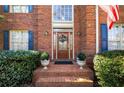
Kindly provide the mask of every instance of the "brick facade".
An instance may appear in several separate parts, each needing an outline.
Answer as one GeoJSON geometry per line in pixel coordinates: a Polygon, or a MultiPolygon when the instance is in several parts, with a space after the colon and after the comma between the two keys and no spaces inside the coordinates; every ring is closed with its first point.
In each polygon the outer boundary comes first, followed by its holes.
{"type": "MultiPolygon", "coordinates": [[[[52,51],[52,6],[50,5],[42,5],[40,6],[34,6],[33,11],[32,13],[4,13],[1,5],[0,8],[0,13],[5,16],[5,18],[4,22],[1,22],[0,25],[0,49],[3,49],[3,31],[6,30],[30,30],[34,32],[34,50],[43,51],[48,51],[51,57],[52,51]],[[48,32],[48,34],[46,37],[43,33],[48,32]]],[[[75,57],[78,52],[82,51],[89,57],[86,59],[90,60],[90,59],[92,60],[93,57],[96,52],[96,27],[95,22],[96,18],[95,11],[95,6],[91,6],[89,5],[87,6],[83,5],[77,6],[78,5],[74,6],[74,43],[75,57]]],[[[104,23],[106,23],[106,13],[104,12],[99,8],[99,24],[104,23]]],[[[120,19],[118,23],[123,23],[124,21],[124,12],[122,12],[124,7],[122,6],[120,6],[120,19]]],[[[99,39],[100,45],[99,43],[99,48],[101,48],[101,34],[99,35],[99,39]]],[[[92,64],[92,61],[88,61],[86,62],[91,62],[88,64],[92,64]]],[[[100,24],[99,27],[99,33],[101,33],[100,31],[100,24]]]]}
{"type": "MultiPolygon", "coordinates": [[[[34,6],[33,13],[26,13],[28,14],[22,13],[14,13],[16,14],[10,13],[3,13],[2,6],[0,6],[0,12],[5,16],[6,20],[0,24],[1,33],[0,35],[2,36],[4,30],[17,30],[21,29],[28,30],[32,30],[34,33],[34,50],[44,51],[48,51],[50,54],[51,56],[52,48],[52,6],[34,6]],[[44,32],[46,31],[48,32],[48,36],[44,36],[44,32]]],[[[87,55],[88,56],[93,56],[95,53],[95,7],[93,6],[74,6],[74,43],[75,57],[77,53],[81,51],[85,52],[87,55]]],[[[1,41],[0,46],[1,50],[3,47],[3,37],[1,37],[0,40],[1,41]]]]}
{"type": "Polygon", "coordinates": [[[94,55],[96,52],[96,41],[95,37],[96,39],[95,23],[95,6],[75,6],[74,15],[74,30],[75,36],[74,34],[75,38],[74,36],[75,40],[75,54],[79,52],[79,51],[83,51],[87,56],[88,64],[92,64],[92,59],[94,55]],[[80,35],[77,35],[78,32],[80,32],[80,35]]]}
{"type": "Polygon", "coordinates": [[[36,23],[38,23],[37,30],[37,50],[44,51],[48,51],[49,53],[50,54],[51,54],[52,48],[52,6],[37,6],[38,10],[37,8],[37,18],[38,22],[36,23]],[[46,37],[44,34],[47,30],[48,34],[46,37]]]}

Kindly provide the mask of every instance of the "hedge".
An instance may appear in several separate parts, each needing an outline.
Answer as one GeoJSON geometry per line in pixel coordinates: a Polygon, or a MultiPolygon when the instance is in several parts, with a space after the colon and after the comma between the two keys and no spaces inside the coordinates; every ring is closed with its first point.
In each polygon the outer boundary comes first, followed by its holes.
{"type": "Polygon", "coordinates": [[[109,51],[101,53],[96,55],[94,59],[94,67],[95,71],[98,81],[99,85],[105,87],[120,87],[124,86],[124,51],[122,50],[116,50],[112,51],[109,51]]]}
{"type": "Polygon", "coordinates": [[[14,86],[12,87],[23,86],[25,84],[31,84],[32,80],[33,70],[37,67],[38,63],[40,63],[39,61],[40,53],[36,51],[0,51],[0,86],[3,87],[7,87],[14,86]]]}
{"type": "Polygon", "coordinates": [[[3,50],[5,51],[0,51],[0,60],[13,61],[19,62],[24,61],[35,61],[39,60],[39,52],[37,51],[30,51],[32,50],[26,51],[21,50],[19,51],[13,51],[3,50]]]}

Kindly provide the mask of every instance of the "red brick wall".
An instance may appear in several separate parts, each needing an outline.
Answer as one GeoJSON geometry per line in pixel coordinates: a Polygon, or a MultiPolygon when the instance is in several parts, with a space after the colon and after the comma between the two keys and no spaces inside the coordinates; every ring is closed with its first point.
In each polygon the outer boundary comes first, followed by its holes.
{"type": "MultiPolygon", "coordinates": [[[[10,13],[3,13],[2,6],[0,6],[0,13],[5,16],[5,18],[4,22],[0,23],[0,29],[1,31],[8,30],[32,30],[34,33],[35,34],[37,30],[36,29],[36,25],[37,27],[35,20],[35,13],[26,13],[28,14],[24,13],[14,13],[16,14],[10,13]]],[[[35,48],[36,50],[37,42],[36,43],[37,39],[36,41],[37,36],[35,35],[34,34],[35,38],[34,40],[35,48]]],[[[34,6],[34,10],[35,12],[35,8],[34,6]]]]}
{"type": "MultiPolygon", "coordinates": [[[[80,34],[81,46],[81,50],[86,53],[85,48],[86,50],[86,36],[87,38],[86,31],[86,20],[87,22],[86,13],[86,6],[80,6],[80,28],[81,36],[80,34]]],[[[80,45],[80,44],[79,43],[79,45],[80,45]]]]}
{"type": "Polygon", "coordinates": [[[80,33],[81,33],[80,27],[81,29],[80,24],[80,17],[81,19],[80,15],[81,17],[80,12],[81,12],[80,9],[81,6],[74,6],[74,45],[75,55],[76,57],[77,53],[79,53],[81,49],[81,44],[80,46],[81,42],[81,38],[80,40],[81,36],[79,35],[77,34],[80,33]]]}
{"type": "Polygon", "coordinates": [[[92,65],[92,60],[94,56],[94,55],[96,52],[96,32],[95,17],[95,6],[87,6],[86,9],[86,46],[85,51],[88,57],[87,61],[88,59],[87,64],[92,65]]]}
{"type": "MultiPolygon", "coordinates": [[[[34,6],[34,8],[33,13],[27,13],[29,14],[21,13],[14,13],[16,14],[8,13],[3,13],[2,8],[2,6],[0,6],[0,13],[4,15],[6,20],[5,21],[0,23],[0,49],[4,48],[3,47],[3,35],[2,31],[5,30],[16,30],[14,29],[20,30],[18,29],[25,30],[32,30],[34,33],[34,40],[35,50],[46,51],[48,51],[50,54],[51,56],[52,46],[52,6],[48,5],[49,6],[45,6],[41,5],[43,6],[34,6]],[[45,37],[44,32],[48,31],[48,36],[46,36],[45,37]]],[[[75,5],[77,6],[74,6],[74,41],[75,57],[78,52],[83,51],[87,56],[87,60],[90,60],[88,64],[92,64],[92,60],[91,60],[96,52],[96,35],[95,10],[95,6],[90,6],[92,5],[87,6],[83,5],[79,6],[75,5]]],[[[106,23],[106,13],[104,12],[99,8],[99,33],[101,33],[100,29],[100,24],[102,23],[106,23]]],[[[124,23],[124,11],[123,13],[124,6],[120,6],[120,20],[116,23],[124,23]]],[[[99,48],[101,48],[101,34],[99,36],[99,48]]]]}
{"type": "MultiPolygon", "coordinates": [[[[75,28],[74,26],[75,30],[75,35],[78,30],[81,34],[82,35],[78,36],[78,38],[75,38],[75,42],[77,41],[79,42],[75,43],[76,48],[75,46],[76,53],[77,51],[76,49],[78,45],[78,49],[79,49],[78,51],[83,51],[87,56],[87,63],[88,65],[92,65],[92,60],[94,56],[94,55],[96,52],[96,32],[95,17],[95,6],[78,6],[77,5],[78,9],[79,14],[78,15],[76,14],[77,12],[75,14],[75,19],[77,19],[78,17],[77,24],[75,21],[75,28]]],[[[76,35],[74,36],[76,37],[76,35]]]]}
{"type": "Polygon", "coordinates": [[[52,46],[52,6],[37,6],[38,8],[38,12],[36,13],[38,13],[37,17],[38,23],[37,33],[38,31],[37,38],[38,36],[37,42],[38,40],[38,48],[37,46],[38,50],[43,51],[48,51],[50,54],[51,56],[52,46]],[[48,36],[45,36],[44,33],[45,32],[47,31],[48,32],[48,36]]]}
{"type": "MultiPolygon", "coordinates": [[[[35,38],[34,39],[35,50],[46,51],[47,51],[51,54],[52,45],[51,39],[52,41],[52,34],[51,36],[52,30],[52,6],[34,6],[34,10],[33,13],[27,13],[29,14],[21,13],[14,13],[16,14],[8,13],[3,13],[2,8],[2,6],[0,6],[0,13],[1,13],[5,16],[6,20],[1,24],[0,25],[0,29],[1,31],[5,30],[9,29],[7,30],[18,29],[16,30],[23,29],[32,30],[34,33],[35,38]],[[44,32],[48,31],[48,36],[44,36],[44,32]]],[[[95,6],[74,6],[74,41],[75,55],[81,51],[85,52],[87,55],[89,59],[90,55],[92,58],[95,53],[95,6]]],[[[0,48],[3,46],[0,44],[1,45],[0,48]]],[[[1,39],[0,41],[2,41],[1,39]]]]}
{"type": "MultiPolygon", "coordinates": [[[[16,14],[10,13],[3,13],[2,6],[0,6],[0,13],[5,16],[5,21],[0,24],[0,30],[1,32],[5,30],[32,30],[34,33],[34,50],[38,50],[43,51],[41,50],[48,51],[51,55],[51,37],[52,39],[51,34],[52,30],[51,23],[52,13],[51,15],[52,10],[51,12],[51,6],[34,6],[34,8],[33,13],[14,13],[16,14]],[[44,34],[42,34],[46,31],[48,32],[48,36],[44,36],[44,34]]],[[[1,49],[3,48],[3,44],[2,39],[3,39],[1,36],[0,41],[1,41],[0,48],[1,49]]]]}

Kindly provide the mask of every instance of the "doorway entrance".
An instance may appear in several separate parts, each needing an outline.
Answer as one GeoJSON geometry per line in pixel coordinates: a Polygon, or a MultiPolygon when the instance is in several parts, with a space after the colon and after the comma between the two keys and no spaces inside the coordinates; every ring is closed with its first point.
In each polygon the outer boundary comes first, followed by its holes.
{"type": "Polygon", "coordinates": [[[54,50],[53,49],[54,59],[61,60],[71,60],[73,57],[73,34],[72,29],[54,29],[53,36],[54,50]]]}

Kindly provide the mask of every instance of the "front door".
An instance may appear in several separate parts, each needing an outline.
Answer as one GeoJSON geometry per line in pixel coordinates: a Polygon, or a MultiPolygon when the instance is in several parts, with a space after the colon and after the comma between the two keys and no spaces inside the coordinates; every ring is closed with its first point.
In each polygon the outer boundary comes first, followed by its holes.
{"type": "Polygon", "coordinates": [[[54,59],[72,59],[73,55],[73,33],[72,32],[68,32],[68,29],[67,31],[55,32],[54,32],[53,43],[54,47],[53,50],[54,59]]]}
{"type": "Polygon", "coordinates": [[[63,33],[65,32],[61,33],[63,32],[57,34],[57,45],[58,55],[58,59],[68,59],[69,57],[69,36],[67,32],[63,33]]]}

